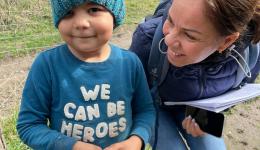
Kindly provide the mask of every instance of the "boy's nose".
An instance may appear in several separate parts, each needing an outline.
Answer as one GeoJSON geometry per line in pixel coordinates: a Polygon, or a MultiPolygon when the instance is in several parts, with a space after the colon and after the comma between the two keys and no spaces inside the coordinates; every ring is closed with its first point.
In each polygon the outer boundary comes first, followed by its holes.
{"type": "Polygon", "coordinates": [[[79,30],[83,30],[89,28],[90,24],[89,19],[86,17],[76,17],[74,20],[74,28],[78,29],[79,30]]]}

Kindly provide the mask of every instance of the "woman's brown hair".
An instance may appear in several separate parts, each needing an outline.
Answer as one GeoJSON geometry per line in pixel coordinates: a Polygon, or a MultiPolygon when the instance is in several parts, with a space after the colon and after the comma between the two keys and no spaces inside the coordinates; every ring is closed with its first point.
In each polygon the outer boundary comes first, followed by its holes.
{"type": "Polygon", "coordinates": [[[205,0],[206,2],[206,14],[217,30],[222,36],[226,36],[236,32],[240,32],[243,36],[244,33],[250,33],[252,43],[256,43],[259,42],[260,38],[260,0],[205,0]]]}

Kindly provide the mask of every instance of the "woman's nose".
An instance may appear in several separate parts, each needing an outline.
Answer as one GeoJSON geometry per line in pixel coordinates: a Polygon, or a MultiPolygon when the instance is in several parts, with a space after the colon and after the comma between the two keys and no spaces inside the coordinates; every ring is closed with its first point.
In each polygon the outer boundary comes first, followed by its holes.
{"type": "Polygon", "coordinates": [[[177,37],[179,33],[178,29],[174,27],[175,28],[171,28],[168,33],[168,34],[171,38],[172,39],[178,38],[177,37]]]}
{"type": "Polygon", "coordinates": [[[170,30],[166,36],[165,37],[165,42],[168,47],[178,47],[179,45],[178,35],[178,31],[176,30],[170,30]]]}

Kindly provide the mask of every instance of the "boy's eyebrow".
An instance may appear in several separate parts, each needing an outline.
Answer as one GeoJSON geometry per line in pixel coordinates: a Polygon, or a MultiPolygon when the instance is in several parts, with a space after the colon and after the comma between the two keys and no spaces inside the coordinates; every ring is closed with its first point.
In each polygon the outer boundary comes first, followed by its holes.
{"type": "MultiPolygon", "coordinates": [[[[185,31],[192,32],[199,34],[203,34],[202,33],[194,29],[183,28],[185,31]]],[[[170,21],[168,22],[174,23],[169,13],[167,19],[170,21]]]]}

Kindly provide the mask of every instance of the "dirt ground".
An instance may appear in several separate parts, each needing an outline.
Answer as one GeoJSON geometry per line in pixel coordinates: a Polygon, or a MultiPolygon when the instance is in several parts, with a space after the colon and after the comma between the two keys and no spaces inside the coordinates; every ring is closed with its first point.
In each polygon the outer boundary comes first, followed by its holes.
{"type": "MultiPolygon", "coordinates": [[[[237,105],[228,112],[225,116],[225,123],[223,136],[225,140],[228,150],[260,150],[260,102],[259,98],[249,102],[237,105]]],[[[1,61],[0,62],[0,119],[2,119],[10,116],[14,110],[16,110],[19,105],[21,96],[22,89],[31,64],[36,54],[29,54],[23,57],[11,58],[7,58],[1,61]]],[[[131,37],[134,27],[124,27],[117,30],[111,42],[125,48],[128,48],[131,42],[131,37]]]]}

